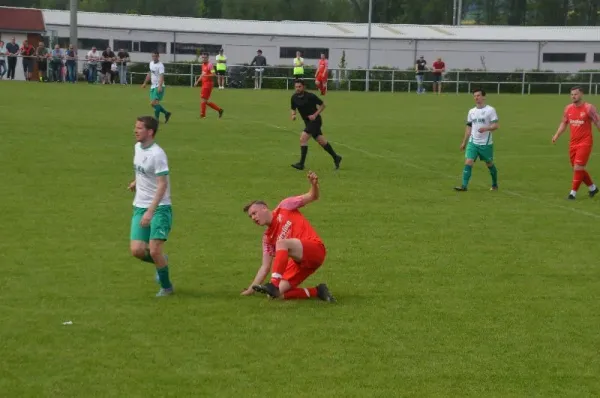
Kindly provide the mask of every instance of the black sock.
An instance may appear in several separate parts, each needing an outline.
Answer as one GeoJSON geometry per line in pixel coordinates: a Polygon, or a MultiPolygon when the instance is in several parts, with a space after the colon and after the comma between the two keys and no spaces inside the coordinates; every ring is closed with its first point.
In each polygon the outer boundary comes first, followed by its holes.
{"type": "Polygon", "coordinates": [[[301,155],[300,164],[304,165],[308,150],[308,146],[301,146],[301,155]]]}
{"type": "Polygon", "coordinates": [[[324,150],[328,152],[334,159],[338,156],[332,147],[328,142],[324,147],[323,145],[324,150]]]}

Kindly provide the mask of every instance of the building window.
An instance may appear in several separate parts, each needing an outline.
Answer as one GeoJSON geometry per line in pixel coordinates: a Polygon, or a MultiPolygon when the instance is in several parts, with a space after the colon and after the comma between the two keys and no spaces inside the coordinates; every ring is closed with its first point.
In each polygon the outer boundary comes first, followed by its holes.
{"type": "Polygon", "coordinates": [[[122,49],[129,52],[133,51],[133,45],[132,41],[118,40],[114,39],[114,46],[113,50],[118,51],[122,49]]]}
{"type": "Polygon", "coordinates": [[[594,53],[594,57],[593,62],[597,63],[600,62],[600,53],[594,53]]]}
{"type": "Polygon", "coordinates": [[[167,53],[166,52],[166,43],[164,42],[148,42],[142,41],[140,42],[139,43],[139,52],[146,53],[151,53],[155,51],[157,51],[161,54],[167,53]]]}
{"type": "Polygon", "coordinates": [[[78,44],[77,48],[79,49],[86,50],[91,50],[93,46],[97,48],[97,49],[102,51],[109,47],[109,40],[107,39],[97,39],[81,38],[78,40],[78,44]]]}
{"type": "Polygon", "coordinates": [[[571,62],[586,62],[586,53],[543,53],[543,62],[566,62],[564,63],[571,62]]]}
{"type": "Polygon", "coordinates": [[[280,58],[285,59],[294,59],[296,56],[296,52],[299,51],[302,53],[302,57],[309,59],[320,59],[322,53],[325,53],[326,57],[329,58],[329,49],[325,48],[309,48],[287,47],[280,47],[280,58]]]}
{"type": "Polygon", "coordinates": [[[196,55],[197,51],[202,52],[207,52],[211,55],[216,55],[222,47],[221,45],[211,44],[203,44],[185,43],[181,43],[177,42],[175,43],[171,43],[171,53],[185,55],[183,54],[192,55],[196,55]]]}

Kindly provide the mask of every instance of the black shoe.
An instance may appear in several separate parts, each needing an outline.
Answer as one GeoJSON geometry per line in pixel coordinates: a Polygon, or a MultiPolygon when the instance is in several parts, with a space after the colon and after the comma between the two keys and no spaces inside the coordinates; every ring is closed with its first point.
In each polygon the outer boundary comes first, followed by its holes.
{"type": "Polygon", "coordinates": [[[589,197],[592,198],[599,192],[600,192],[600,191],[597,187],[595,190],[589,192],[589,197]]]}
{"type": "Polygon", "coordinates": [[[340,164],[342,160],[342,157],[338,155],[334,160],[335,168],[337,171],[339,168],[340,164]]]}
{"type": "Polygon", "coordinates": [[[277,298],[281,296],[281,294],[279,290],[276,286],[271,283],[268,283],[264,285],[256,285],[252,286],[253,290],[259,293],[265,294],[269,296],[271,298],[277,298]]]}
{"type": "Polygon", "coordinates": [[[498,191],[498,187],[497,185],[493,185],[490,189],[490,191],[498,191]]]}
{"type": "Polygon", "coordinates": [[[218,118],[222,118],[222,116],[224,112],[223,108],[222,110],[221,108],[218,112],[219,115],[218,118]]]}
{"type": "Polygon", "coordinates": [[[165,114],[165,124],[168,123],[169,120],[171,116],[171,112],[169,112],[165,114]]]}
{"type": "Polygon", "coordinates": [[[569,200],[575,200],[576,198],[574,195],[570,194],[569,194],[567,198],[569,200]]]}
{"type": "Polygon", "coordinates": [[[336,302],[336,300],[330,292],[326,284],[319,284],[317,287],[317,294],[318,298],[324,301],[334,303],[336,302]]]}
{"type": "Polygon", "coordinates": [[[303,164],[299,162],[295,164],[293,164],[290,166],[298,170],[304,170],[304,164],[303,164]]]}
{"type": "Polygon", "coordinates": [[[461,186],[459,187],[454,187],[454,190],[457,191],[462,192],[467,191],[467,187],[461,186]]]}

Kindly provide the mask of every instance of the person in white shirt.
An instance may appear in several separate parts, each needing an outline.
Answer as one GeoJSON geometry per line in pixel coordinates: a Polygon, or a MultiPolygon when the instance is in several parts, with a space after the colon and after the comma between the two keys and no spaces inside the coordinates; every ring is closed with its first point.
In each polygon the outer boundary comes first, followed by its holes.
{"type": "Polygon", "coordinates": [[[7,71],[6,62],[6,58],[7,50],[4,42],[0,40],[0,80],[2,80],[7,71]]]}
{"type": "Polygon", "coordinates": [[[495,192],[498,188],[497,177],[497,170],[493,161],[494,153],[492,133],[499,128],[497,111],[494,108],[486,104],[486,94],[484,90],[480,89],[475,89],[473,94],[476,106],[468,111],[465,133],[460,149],[465,151],[465,163],[463,172],[462,185],[459,187],[455,187],[455,191],[467,191],[467,187],[471,176],[473,164],[478,158],[486,163],[492,179],[492,185],[491,190],[495,192]]]}
{"type": "Polygon", "coordinates": [[[155,141],[155,137],[158,130],[158,121],[150,116],[137,117],[134,131],[136,140],[133,164],[135,172],[135,180],[128,185],[129,190],[135,192],[135,197],[133,201],[133,212],[130,233],[130,249],[133,256],[145,262],[156,264],[156,278],[161,287],[156,297],[173,295],[173,287],[169,277],[168,258],[163,253],[163,247],[167,240],[172,227],[172,208],[168,160],[165,152],[155,141]]]}
{"type": "Polygon", "coordinates": [[[95,46],[89,51],[86,57],[88,70],[89,83],[96,83],[98,78],[98,63],[101,58],[101,53],[97,50],[95,46]]]}
{"type": "Polygon", "coordinates": [[[165,70],[164,64],[159,59],[159,54],[156,50],[152,55],[152,61],[149,65],[149,72],[146,77],[142,86],[142,89],[146,87],[148,81],[151,80],[150,98],[152,107],[154,108],[156,120],[160,121],[160,114],[165,113],[165,123],[167,123],[171,117],[171,113],[166,110],[161,104],[161,102],[164,98],[165,90],[164,78],[165,70]]]}

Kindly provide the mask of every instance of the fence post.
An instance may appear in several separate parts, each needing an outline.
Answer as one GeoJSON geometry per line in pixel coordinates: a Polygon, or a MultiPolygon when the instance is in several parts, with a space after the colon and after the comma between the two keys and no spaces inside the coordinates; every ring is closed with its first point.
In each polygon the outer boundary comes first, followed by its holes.
{"type": "Polygon", "coordinates": [[[460,76],[460,72],[457,72],[456,77],[456,94],[459,94],[460,76]]]}
{"type": "Polygon", "coordinates": [[[560,95],[562,91],[562,82],[559,82],[558,94],[560,95]]]}
{"type": "Polygon", "coordinates": [[[391,92],[394,93],[394,84],[395,74],[393,69],[392,71],[392,77],[391,88],[391,92]]]}
{"type": "Polygon", "coordinates": [[[410,94],[411,90],[411,81],[408,81],[408,91],[410,94]]]}
{"type": "Polygon", "coordinates": [[[522,90],[521,94],[524,95],[525,93],[525,83],[526,73],[524,70],[522,73],[522,90]]]}
{"type": "Polygon", "coordinates": [[[531,93],[531,83],[529,83],[528,86],[528,95],[532,94],[531,93]]]}
{"type": "Polygon", "coordinates": [[[589,87],[589,88],[588,92],[590,93],[592,92],[593,76],[593,72],[590,72],[589,87]]]}
{"type": "Polygon", "coordinates": [[[348,91],[351,91],[351,81],[352,80],[348,79],[348,91]]]}
{"type": "Polygon", "coordinates": [[[469,80],[468,85],[468,91],[470,94],[471,90],[471,83],[469,80]]]}
{"type": "Polygon", "coordinates": [[[378,91],[381,92],[381,80],[379,80],[378,91]]]}
{"type": "Polygon", "coordinates": [[[289,80],[290,79],[286,78],[286,90],[289,90],[289,80]]]}
{"type": "Polygon", "coordinates": [[[497,93],[499,96],[500,92],[500,82],[498,82],[497,85],[497,93]]]}
{"type": "Polygon", "coordinates": [[[193,68],[193,64],[190,64],[190,87],[194,87],[194,81],[193,68]]]}

